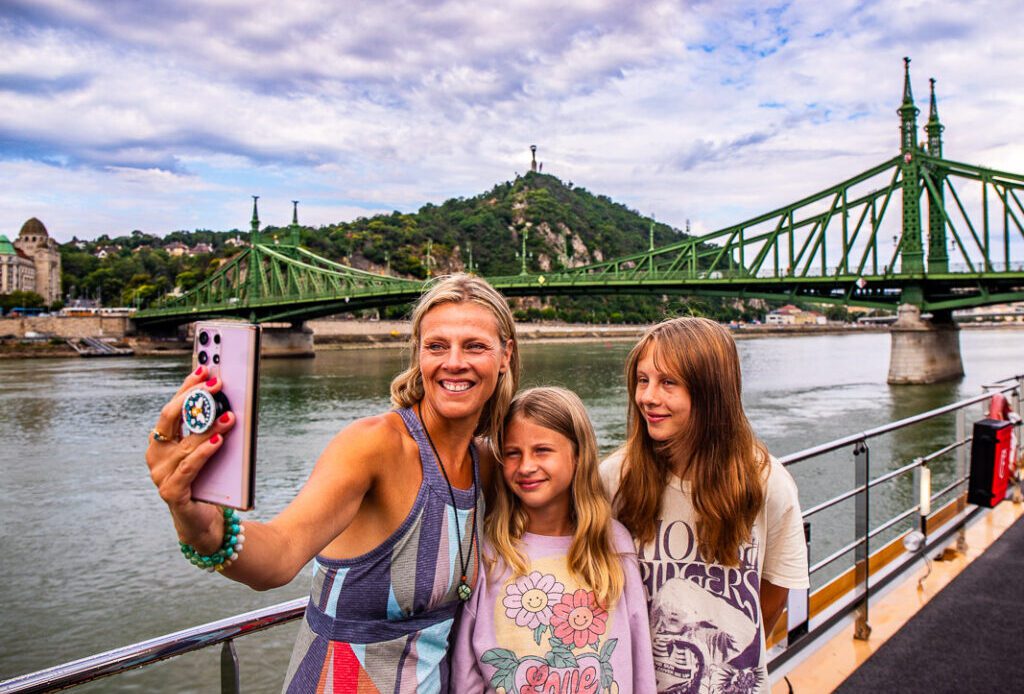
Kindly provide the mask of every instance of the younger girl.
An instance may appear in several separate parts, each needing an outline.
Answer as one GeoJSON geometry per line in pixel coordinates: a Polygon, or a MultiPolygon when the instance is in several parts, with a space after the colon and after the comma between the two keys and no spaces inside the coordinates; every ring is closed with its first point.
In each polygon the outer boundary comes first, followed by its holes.
{"type": "Polygon", "coordinates": [[[517,395],[509,408],[500,442],[502,469],[493,509],[486,521],[486,574],[462,612],[453,653],[451,691],[463,693],[483,691],[516,694],[537,692],[620,693],[654,691],[654,679],[647,609],[629,532],[611,519],[610,506],[599,479],[595,434],[582,402],[573,392],[560,388],[533,388],[517,395]]]}
{"type": "Polygon", "coordinates": [[[808,587],[806,550],[796,487],[790,475],[755,436],[742,408],[739,358],[732,337],[721,325],[703,318],[678,318],[661,323],[647,332],[628,357],[625,373],[631,398],[628,408],[626,446],[602,465],[601,474],[614,499],[616,516],[631,532],[638,547],[641,572],[651,602],[650,610],[658,691],[702,693],[768,691],[764,642],[785,606],[788,590],[808,587]]]}

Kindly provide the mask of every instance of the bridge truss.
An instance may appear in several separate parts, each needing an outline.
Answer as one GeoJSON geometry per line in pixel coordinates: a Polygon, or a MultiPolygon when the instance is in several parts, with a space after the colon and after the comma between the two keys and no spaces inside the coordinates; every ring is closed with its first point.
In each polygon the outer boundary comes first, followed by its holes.
{"type": "MultiPolygon", "coordinates": [[[[643,294],[725,297],[840,304],[891,309],[904,302],[941,315],[960,308],[1024,300],[1024,176],[945,159],[932,79],[930,118],[925,126],[927,146],[917,145],[917,113],[910,87],[909,59],[905,59],[900,154],[840,183],[788,205],[709,234],[638,253],[576,268],[552,268],[486,278],[508,296],[643,294]]],[[[286,321],[294,323],[324,315],[410,303],[422,292],[425,282],[362,271],[318,256],[299,246],[297,211],[284,238],[261,233],[254,197],[251,244],[195,289],[136,314],[137,323],[177,323],[220,316],[236,316],[259,322],[286,321]]]]}
{"type": "Polygon", "coordinates": [[[845,304],[890,309],[901,303],[914,303],[926,311],[945,310],[1024,299],[1024,176],[972,166],[918,153],[915,162],[897,156],[856,176],[796,202],[713,233],[588,266],[546,274],[489,278],[507,294],[645,292],[845,304]],[[929,225],[927,238],[920,229],[907,233],[907,217],[921,219],[920,203],[925,203],[929,225]],[[915,197],[906,199],[908,186],[915,197]],[[907,176],[916,176],[916,186],[907,176]]]}

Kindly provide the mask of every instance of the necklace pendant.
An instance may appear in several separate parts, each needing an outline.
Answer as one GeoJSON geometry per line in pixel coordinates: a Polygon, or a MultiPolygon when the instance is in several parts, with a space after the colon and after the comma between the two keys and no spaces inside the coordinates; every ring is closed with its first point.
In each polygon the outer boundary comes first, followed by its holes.
{"type": "Polygon", "coordinates": [[[472,595],[472,589],[465,581],[461,581],[457,588],[457,594],[460,600],[464,602],[468,601],[472,595]]]}

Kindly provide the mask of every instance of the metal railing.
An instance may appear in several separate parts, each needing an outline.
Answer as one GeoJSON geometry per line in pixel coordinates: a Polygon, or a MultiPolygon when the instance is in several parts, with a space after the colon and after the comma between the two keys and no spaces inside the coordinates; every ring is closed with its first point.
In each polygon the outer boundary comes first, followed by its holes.
{"type": "Polygon", "coordinates": [[[786,632],[771,654],[769,667],[776,668],[810,645],[838,622],[855,613],[855,639],[866,639],[870,636],[869,601],[872,596],[902,574],[928,552],[943,544],[956,533],[958,549],[966,550],[965,525],[984,509],[967,505],[966,488],[969,481],[968,445],[973,441],[967,430],[967,409],[988,402],[995,394],[1009,394],[1011,408],[1019,417],[1024,396],[1024,377],[1024,373],[984,386],[982,394],[782,457],[779,462],[788,467],[835,452],[848,451],[852,457],[855,475],[854,487],[802,511],[809,545],[811,518],[846,501],[853,500],[856,538],[810,565],[809,572],[812,578],[853,552],[853,566],[830,582],[852,579],[853,586],[828,604],[813,605],[814,597],[824,593],[828,584],[815,591],[789,591],[786,632]],[[894,469],[871,478],[869,462],[872,442],[885,435],[948,415],[955,414],[955,440],[894,469]],[[872,528],[869,515],[871,491],[878,486],[917,472],[919,480],[919,501],[872,528]],[[871,552],[872,541],[916,515],[919,519],[920,546],[912,551],[894,545],[914,530],[908,529],[881,549],[895,549],[896,558],[871,552]],[[952,453],[956,453],[956,477],[939,491],[932,490],[929,464],[952,453]],[[932,504],[945,498],[950,501],[932,513],[932,504]]]}
{"type": "MultiPolygon", "coordinates": [[[[934,493],[928,488],[921,497],[930,503],[949,495],[968,482],[966,447],[972,440],[967,434],[967,409],[989,400],[993,395],[1010,393],[1011,407],[1019,416],[1024,392],[1024,373],[986,386],[983,394],[785,456],[779,459],[787,467],[838,451],[850,450],[857,475],[854,487],[805,510],[803,516],[809,540],[810,518],[853,498],[857,538],[809,566],[812,577],[853,551],[854,588],[826,607],[813,610],[811,591],[789,591],[784,639],[770,653],[769,667],[774,669],[813,643],[814,639],[851,614],[856,613],[856,638],[866,638],[870,632],[868,606],[870,597],[913,565],[922,555],[947,541],[953,534],[963,533],[966,523],[983,509],[967,507],[964,494],[959,494],[945,509],[923,514],[920,502],[871,528],[868,513],[871,489],[920,469],[939,458],[955,451],[958,461],[958,476],[947,486],[934,493]],[[952,413],[956,413],[956,440],[893,470],[869,480],[870,442],[882,436],[952,413]],[[926,537],[921,549],[889,562],[884,574],[872,567],[871,540],[917,514],[926,537]],[[955,505],[956,513],[928,535],[930,521],[955,505]]],[[[233,639],[293,621],[301,617],[309,599],[300,598],[141,642],[0,682],[0,694],[56,691],[221,644],[221,692],[239,692],[239,672],[233,639]]]]}

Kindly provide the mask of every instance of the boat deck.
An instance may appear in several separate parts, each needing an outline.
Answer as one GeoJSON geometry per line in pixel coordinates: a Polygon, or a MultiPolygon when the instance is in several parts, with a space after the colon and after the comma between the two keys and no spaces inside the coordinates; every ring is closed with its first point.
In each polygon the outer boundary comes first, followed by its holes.
{"type": "Polygon", "coordinates": [[[905,581],[871,603],[868,616],[873,631],[868,641],[855,641],[850,623],[785,676],[773,685],[773,694],[792,692],[925,692],[929,694],[977,691],[1009,691],[1018,686],[1017,662],[1021,629],[1018,608],[1024,601],[1024,520],[1024,505],[1005,501],[967,530],[968,552],[958,553],[944,561],[933,559],[931,572],[919,591],[918,580],[928,572],[923,562],[905,581]]]}

